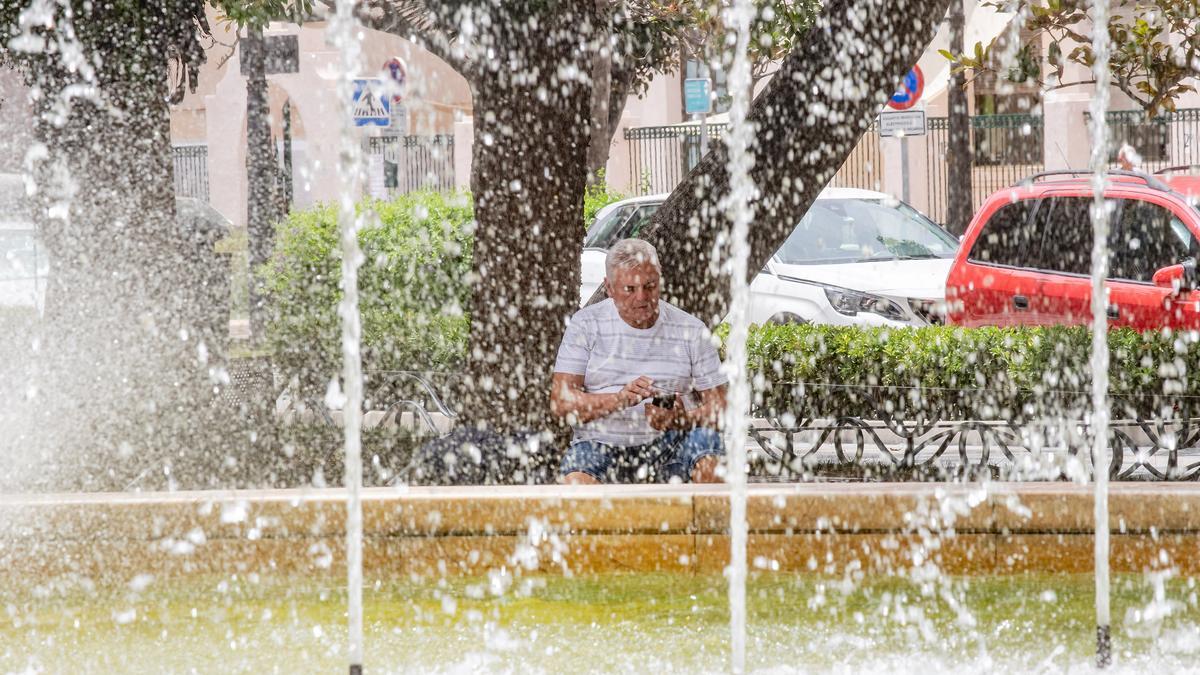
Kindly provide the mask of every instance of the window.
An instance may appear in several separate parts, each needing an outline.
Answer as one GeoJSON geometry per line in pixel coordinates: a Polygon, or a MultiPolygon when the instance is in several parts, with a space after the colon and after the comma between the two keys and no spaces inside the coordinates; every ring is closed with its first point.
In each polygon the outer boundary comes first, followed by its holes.
{"type": "Polygon", "coordinates": [[[596,222],[590,229],[586,237],[584,247],[608,249],[620,239],[637,237],[645,226],[651,222],[654,213],[658,210],[660,203],[643,203],[626,205],[616,209],[603,219],[596,222]]]}
{"type": "Polygon", "coordinates": [[[618,233],[637,207],[634,203],[616,208],[606,216],[593,224],[589,230],[585,239],[584,248],[601,248],[606,249],[619,238],[618,233]]]}
{"type": "Polygon", "coordinates": [[[1046,197],[1041,200],[1033,216],[1033,231],[1041,234],[1034,244],[1042,254],[1039,264],[1031,265],[1027,262],[1023,266],[1034,266],[1047,271],[1090,276],[1093,241],[1093,233],[1090,215],[1090,210],[1093,200],[1089,197],[1046,197]]]}
{"type": "Polygon", "coordinates": [[[1110,278],[1150,283],[1156,270],[1182,262],[1198,253],[1197,242],[1185,224],[1167,208],[1148,202],[1132,200],[1123,200],[1113,232],[1110,278]]]}
{"type": "Polygon", "coordinates": [[[969,259],[975,262],[1020,267],[1034,267],[1039,262],[1031,257],[1040,247],[1041,239],[1038,232],[1031,223],[1031,208],[1036,202],[1028,199],[1005,205],[993,214],[984,225],[970,252],[969,259]]]}
{"type": "Polygon", "coordinates": [[[660,204],[643,204],[626,223],[622,230],[619,238],[628,238],[639,237],[641,232],[651,221],[655,212],[659,209],[660,204]]]}
{"type": "MultiPolygon", "coordinates": [[[[1093,201],[1091,197],[1046,197],[1037,202],[1036,208],[1028,208],[1032,201],[1006,205],[991,218],[970,253],[971,261],[1014,266],[1089,277],[1092,263],[1093,230],[1090,212],[1093,201]],[[1022,228],[1018,223],[1028,221],[1028,225],[1022,228]]],[[[1154,272],[1200,254],[1200,246],[1186,225],[1167,208],[1139,200],[1115,200],[1109,236],[1109,278],[1151,284],[1154,272]]]]}
{"type": "Polygon", "coordinates": [[[818,199],[812,206],[776,254],[782,264],[815,264],[923,258],[951,258],[958,248],[956,239],[910,207],[901,203],[893,206],[880,200],[856,199],[818,199]]]}

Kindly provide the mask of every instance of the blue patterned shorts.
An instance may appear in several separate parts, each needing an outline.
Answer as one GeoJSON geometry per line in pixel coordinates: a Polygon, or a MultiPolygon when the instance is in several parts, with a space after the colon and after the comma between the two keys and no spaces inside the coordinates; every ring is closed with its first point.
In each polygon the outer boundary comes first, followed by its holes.
{"type": "Polygon", "coordinates": [[[704,456],[723,457],[725,453],[720,434],[713,429],[697,428],[687,431],[667,431],[650,444],[635,446],[616,446],[596,441],[582,440],[571,443],[561,464],[560,476],[575,472],[583,472],[602,482],[628,483],[639,482],[671,482],[673,478],[687,483],[696,464],[704,456]]]}

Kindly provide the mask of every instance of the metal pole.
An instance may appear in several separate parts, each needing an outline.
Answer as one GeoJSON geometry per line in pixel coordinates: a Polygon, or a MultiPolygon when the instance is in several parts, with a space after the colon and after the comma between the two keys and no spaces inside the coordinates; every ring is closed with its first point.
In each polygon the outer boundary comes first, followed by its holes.
{"type": "Polygon", "coordinates": [[[707,113],[700,113],[700,157],[702,161],[707,152],[708,139],[707,136],[707,113]]]}
{"type": "Polygon", "coordinates": [[[906,135],[901,135],[900,141],[901,147],[902,179],[902,199],[906,204],[910,202],[910,184],[909,169],[908,146],[908,139],[906,135]]]}

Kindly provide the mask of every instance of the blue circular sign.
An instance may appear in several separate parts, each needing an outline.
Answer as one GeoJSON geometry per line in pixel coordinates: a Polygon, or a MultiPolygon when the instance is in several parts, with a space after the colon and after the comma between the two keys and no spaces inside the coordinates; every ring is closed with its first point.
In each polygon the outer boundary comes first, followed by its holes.
{"type": "Polygon", "coordinates": [[[924,75],[918,66],[914,66],[906,75],[900,89],[894,93],[888,103],[888,107],[897,110],[905,110],[914,106],[920,98],[924,87],[924,75]]]}

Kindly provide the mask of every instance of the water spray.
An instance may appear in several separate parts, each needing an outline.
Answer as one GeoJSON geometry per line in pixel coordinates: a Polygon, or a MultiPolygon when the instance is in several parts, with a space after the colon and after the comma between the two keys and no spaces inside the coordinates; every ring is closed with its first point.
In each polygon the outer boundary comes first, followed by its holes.
{"type": "Polygon", "coordinates": [[[748,235],[755,189],[750,173],[754,161],[750,148],[753,139],[753,130],[746,120],[752,93],[752,84],[748,56],[750,26],[755,10],[752,0],[737,0],[725,15],[726,25],[736,31],[736,46],[728,81],[732,99],[729,113],[731,125],[728,139],[729,165],[729,194],[723,208],[731,221],[729,260],[730,288],[730,333],[726,345],[731,375],[730,390],[725,413],[725,429],[730,439],[726,479],[730,486],[730,512],[731,546],[729,589],[731,617],[731,672],[745,673],[746,629],[746,592],[748,527],[746,520],[746,443],[750,398],[747,353],[749,290],[747,280],[749,250],[748,235]]]}
{"type": "Polygon", "coordinates": [[[1100,669],[1111,665],[1108,484],[1109,451],[1107,437],[1110,414],[1107,397],[1109,363],[1107,297],[1105,281],[1107,274],[1109,216],[1104,196],[1109,140],[1106,116],[1109,103],[1109,61],[1110,53],[1108,0],[1093,0],[1093,32],[1092,45],[1094,56],[1093,72],[1097,87],[1091,106],[1092,136],[1091,170],[1094,201],[1092,209],[1093,239],[1091,274],[1092,344],[1092,460],[1095,482],[1094,514],[1095,518],[1095,544],[1096,664],[1100,669]]]}
{"type": "Polygon", "coordinates": [[[342,340],[344,403],[342,408],[345,454],[345,481],[347,492],[346,560],[348,581],[348,622],[349,634],[348,655],[350,675],[361,675],[363,658],[362,569],[362,513],[360,492],[362,483],[361,438],[362,405],[361,318],[358,303],[357,273],[363,258],[357,239],[360,223],[355,206],[360,184],[361,152],[352,117],[353,78],[359,67],[361,44],[355,35],[354,0],[337,0],[336,13],[328,28],[331,42],[341,50],[341,61],[337,88],[342,120],[339,165],[339,224],[342,253],[342,298],[339,310],[342,327],[342,340]]]}

